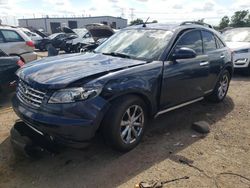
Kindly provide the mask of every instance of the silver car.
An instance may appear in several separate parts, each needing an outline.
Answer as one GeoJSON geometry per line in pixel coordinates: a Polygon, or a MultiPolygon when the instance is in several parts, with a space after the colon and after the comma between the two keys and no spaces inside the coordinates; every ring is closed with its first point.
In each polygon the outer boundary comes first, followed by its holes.
{"type": "Polygon", "coordinates": [[[35,48],[34,45],[33,41],[20,29],[15,27],[7,26],[0,26],[0,49],[10,56],[19,56],[22,60],[22,61],[26,62],[26,63],[37,59],[37,55],[34,51],[35,48]]]}

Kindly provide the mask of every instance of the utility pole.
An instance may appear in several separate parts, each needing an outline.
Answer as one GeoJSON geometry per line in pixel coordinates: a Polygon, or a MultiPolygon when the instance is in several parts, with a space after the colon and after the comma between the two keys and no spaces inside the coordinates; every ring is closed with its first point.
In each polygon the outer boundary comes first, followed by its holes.
{"type": "Polygon", "coordinates": [[[130,8],[131,14],[130,13],[131,21],[135,20],[134,19],[134,11],[135,9],[134,8],[130,8]]]}
{"type": "Polygon", "coordinates": [[[124,8],[121,8],[121,17],[123,18],[125,16],[124,12],[124,8]]]}

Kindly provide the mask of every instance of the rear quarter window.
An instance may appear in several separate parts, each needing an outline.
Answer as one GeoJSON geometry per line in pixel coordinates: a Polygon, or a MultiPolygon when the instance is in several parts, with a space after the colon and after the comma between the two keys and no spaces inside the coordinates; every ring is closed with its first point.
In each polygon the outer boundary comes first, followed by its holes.
{"type": "Polygon", "coordinates": [[[225,46],[219,38],[220,37],[215,36],[217,45],[218,50],[219,49],[226,47],[225,46]]]}
{"type": "Polygon", "coordinates": [[[5,40],[5,42],[21,42],[25,40],[15,31],[9,30],[3,30],[1,31],[3,36],[5,40]]]}

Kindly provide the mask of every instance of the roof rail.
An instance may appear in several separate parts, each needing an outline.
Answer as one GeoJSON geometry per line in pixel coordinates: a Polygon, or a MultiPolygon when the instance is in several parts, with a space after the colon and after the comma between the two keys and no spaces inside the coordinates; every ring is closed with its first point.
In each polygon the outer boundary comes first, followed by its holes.
{"type": "Polygon", "coordinates": [[[209,24],[201,22],[195,21],[184,21],[186,22],[182,22],[180,25],[194,24],[205,26],[211,28],[213,28],[213,26],[209,24]]]}

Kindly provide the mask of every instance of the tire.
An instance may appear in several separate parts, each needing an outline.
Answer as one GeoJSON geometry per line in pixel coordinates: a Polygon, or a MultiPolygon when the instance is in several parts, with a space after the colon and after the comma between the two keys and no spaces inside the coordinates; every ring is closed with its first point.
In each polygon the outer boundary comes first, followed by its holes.
{"type": "Polygon", "coordinates": [[[142,99],[136,96],[132,95],[128,95],[120,98],[116,100],[114,100],[102,123],[101,131],[106,142],[109,145],[114,149],[119,151],[126,152],[133,149],[138,145],[142,138],[144,133],[147,122],[147,111],[146,106],[142,99]],[[134,117],[133,123],[129,120],[134,117]],[[129,115],[127,115],[130,114],[130,118],[129,115]]]}
{"type": "Polygon", "coordinates": [[[82,45],[81,44],[77,44],[75,48],[75,52],[78,53],[81,51],[82,45]]]}
{"type": "Polygon", "coordinates": [[[209,101],[218,103],[222,101],[223,101],[226,96],[228,91],[229,85],[231,78],[230,74],[228,70],[224,70],[216,84],[216,85],[213,91],[210,95],[206,97],[209,101]]]}
{"type": "Polygon", "coordinates": [[[49,44],[46,44],[44,48],[44,51],[48,51],[49,44]]]}
{"type": "Polygon", "coordinates": [[[70,46],[66,46],[64,49],[65,52],[67,53],[71,53],[71,47],[70,46]]]}

